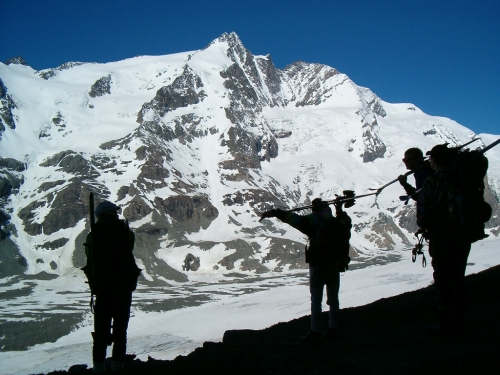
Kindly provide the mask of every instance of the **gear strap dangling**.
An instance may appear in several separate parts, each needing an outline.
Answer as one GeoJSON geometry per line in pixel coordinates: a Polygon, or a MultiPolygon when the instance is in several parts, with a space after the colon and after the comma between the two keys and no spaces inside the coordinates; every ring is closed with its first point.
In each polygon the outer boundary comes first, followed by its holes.
{"type": "Polygon", "coordinates": [[[416,234],[416,236],[418,240],[418,242],[412,250],[412,262],[415,263],[418,256],[418,255],[422,255],[423,256],[422,261],[422,267],[424,267],[425,268],[427,264],[425,255],[423,251],[422,252],[423,247],[424,237],[422,234],[419,239],[418,234],[416,234]]]}
{"type": "Polygon", "coordinates": [[[94,295],[95,294],[91,293],[91,299],[89,305],[91,313],[94,314],[95,306],[94,295]]]}

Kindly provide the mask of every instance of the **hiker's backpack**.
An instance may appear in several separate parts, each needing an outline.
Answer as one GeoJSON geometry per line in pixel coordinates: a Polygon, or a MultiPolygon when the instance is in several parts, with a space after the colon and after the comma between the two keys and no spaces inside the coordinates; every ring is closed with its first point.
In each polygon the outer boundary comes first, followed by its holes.
{"type": "Polygon", "coordinates": [[[488,167],[488,160],[481,151],[456,151],[453,160],[450,170],[446,172],[446,178],[441,185],[437,207],[440,211],[444,213],[444,219],[449,227],[453,228],[463,235],[465,240],[472,243],[480,240],[489,236],[484,231],[484,225],[490,219],[492,212],[491,206],[484,199],[484,181],[488,167]]]}
{"type": "Polygon", "coordinates": [[[345,271],[350,260],[349,255],[349,242],[351,235],[350,231],[352,226],[350,219],[344,211],[341,218],[331,216],[324,219],[325,223],[318,228],[316,235],[314,261],[317,266],[328,269],[334,269],[341,272],[345,271]]]}
{"type": "MultiPolygon", "coordinates": [[[[133,234],[126,223],[121,220],[108,220],[110,221],[97,222],[91,235],[94,248],[90,251],[86,251],[87,255],[87,265],[82,268],[87,277],[92,294],[112,294],[122,292],[131,292],[136,289],[138,277],[142,271],[137,267],[132,251],[133,247],[133,234]]],[[[88,250],[91,246],[91,243],[84,243],[88,250]]]]}
{"type": "Polygon", "coordinates": [[[481,151],[458,151],[454,157],[450,173],[451,184],[453,192],[448,207],[450,214],[454,211],[455,217],[465,234],[467,240],[472,243],[487,237],[485,233],[485,223],[490,219],[492,212],[491,206],[485,202],[484,197],[485,184],[484,183],[488,167],[488,160],[481,151]]]}

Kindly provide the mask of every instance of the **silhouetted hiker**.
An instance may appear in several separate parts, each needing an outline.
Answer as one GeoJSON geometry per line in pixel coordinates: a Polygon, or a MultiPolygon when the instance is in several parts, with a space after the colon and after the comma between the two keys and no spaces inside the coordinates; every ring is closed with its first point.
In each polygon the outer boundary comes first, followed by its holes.
{"type": "Polygon", "coordinates": [[[430,165],[436,173],[426,179],[419,197],[419,203],[417,207],[417,221],[419,226],[424,232],[426,237],[429,241],[429,253],[432,258],[433,276],[437,294],[437,322],[427,327],[428,331],[433,334],[444,335],[458,333],[464,328],[466,298],[465,281],[465,273],[467,261],[471,247],[471,241],[462,223],[461,213],[454,198],[457,192],[451,169],[454,153],[444,145],[436,145],[426,154],[430,156],[430,165]]]}
{"type": "Polygon", "coordinates": [[[97,220],[92,231],[86,238],[85,249],[87,257],[87,266],[83,268],[88,278],[91,291],[96,297],[94,311],[93,352],[93,373],[104,373],[106,370],[104,366],[107,346],[113,343],[112,358],[110,369],[111,373],[120,374],[123,370],[126,352],[127,330],[132,300],[132,292],[136,289],[138,277],[141,271],[137,266],[132,252],[134,245],[135,237],[125,221],[119,219],[117,211],[121,208],[108,201],[104,201],[97,206],[95,213],[97,220]]]}
{"type": "Polygon", "coordinates": [[[402,160],[408,170],[414,172],[415,183],[415,187],[408,183],[406,175],[400,175],[398,179],[400,183],[403,187],[410,198],[417,201],[418,191],[423,187],[425,179],[429,176],[433,175],[434,173],[428,161],[424,161],[423,152],[418,148],[411,148],[406,150],[404,156],[402,160]]]}
{"type": "Polygon", "coordinates": [[[260,219],[275,217],[297,229],[309,237],[309,245],[306,249],[306,261],[309,265],[310,277],[311,311],[311,324],[309,333],[300,340],[302,344],[317,344],[322,341],[321,326],[321,318],[323,291],[325,284],[327,292],[327,303],[330,307],[328,329],[322,336],[327,340],[332,340],[336,338],[339,309],[339,301],[338,296],[340,284],[340,272],[346,271],[350,260],[349,255],[349,244],[351,224],[351,219],[342,209],[343,203],[336,203],[336,217],[332,216],[331,208],[320,199],[316,198],[312,202],[312,214],[301,216],[291,212],[275,209],[263,213],[260,219]]]}

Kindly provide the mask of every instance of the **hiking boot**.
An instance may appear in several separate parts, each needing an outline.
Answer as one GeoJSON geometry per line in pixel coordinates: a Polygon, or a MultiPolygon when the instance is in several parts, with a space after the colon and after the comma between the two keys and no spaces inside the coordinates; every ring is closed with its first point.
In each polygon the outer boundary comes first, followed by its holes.
{"type": "Polygon", "coordinates": [[[338,339],[338,335],[337,330],[336,328],[328,328],[323,334],[323,339],[326,341],[334,341],[338,339]]]}
{"type": "Polygon", "coordinates": [[[318,332],[310,330],[309,331],[307,335],[302,337],[299,342],[302,345],[311,345],[309,346],[320,345],[322,342],[322,336],[321,332],[318,332]]]}
{"type": "Polygon", "coordinates": [[[104,361],[94,361],[93,364],[92,372],[96,374],[104,374],[106,370],[105,367],[104,361]]]}

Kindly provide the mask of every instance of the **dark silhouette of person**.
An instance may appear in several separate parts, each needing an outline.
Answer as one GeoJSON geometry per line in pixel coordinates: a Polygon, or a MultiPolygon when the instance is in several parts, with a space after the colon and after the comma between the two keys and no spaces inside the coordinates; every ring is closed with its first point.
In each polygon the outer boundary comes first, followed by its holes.
{"type": "Polygon", "coordinates": [[[85,246],[85,250],[87,257],[87,267],[85,271],[88,277],[92,293],[96,295],[94,314],[93,351],[93,373],[104,373],[108,370],[116,374],[122,374],[126,353],[127,334],[132,298],[132,292],[136,289],[138,277],[141,271],[137,266],[132,252],[134,247],[135,237],[125,221],[119,219],[118,214],[119,207],[109,201],[105,201],[96,206],[95,213],[97,221],[92,232],[87,235],[85,246]],[[106,348],[113,343],[112,358],[110,368],[105,368],[106,348]]]}
{"type": "Polygon", "coordinates": [[[425,235],[429,242],[429,253],[432,258],[433,275],[434,283],[437,293],[437,322],[426,327],[431,334],[446,335],[460,333],[464,327],[466,304],[465,274],[467,262],[471,247],[471,243],[465,230],[461,230],[461,223],[460,213],[452,207],[453,197],[456,192],[453,183],[451,168],[454,154],[446,145],[436,145],[427,154],[430,158],[430,164],[435,173],[427,178],[418,199],[417,214],[417,222],[420,228],[424,230],[425,235]]]}
{"type": "Polygon", "coordinates": [[[336,216],[333,217],[331,207],[319,198],[312,200],[312,214],[301,216],[291,212],[275,209],[265,212],[261,215],[261,219],[275,217],[297,229],[309,237],[309,245],[306,249],[306,262],[309,266],[311,305],[311,322],[310,329],[307,335],[301,338],[301,344],[319,344],[323,339],[332,340],[337,337],[337,330],[339,310],[339,304],[340,272],[346,271],[349,261],[349,244],[351,224],[351,219],[342,209],[343,203],[336,203],[336,216]],[[321,324],[321,319],[323,291],[326,284],[327,302],[330,308],[328,328],[322,335],[321,324]]]}
{"type": "Polygon", "coordinates": [[[428,162],[424,160],[423,152],[418,148],[411,148],[405,151],[404,158],[402,159],[407,169],[414,173],[415,183],[415,188],[407,182],[407,176],[403,175],[398,176],[398,180],[410,198],[418,202],[418,193],[423,186],[426,178],[434,174],[434,172],[428,162]]]}

